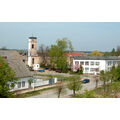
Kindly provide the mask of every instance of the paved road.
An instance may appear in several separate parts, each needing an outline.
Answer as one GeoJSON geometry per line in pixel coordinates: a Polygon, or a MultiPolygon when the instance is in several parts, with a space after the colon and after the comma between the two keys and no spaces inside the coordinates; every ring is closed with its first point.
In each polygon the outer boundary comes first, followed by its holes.
{"type": "MultiPolygon", "coordinates": [[[[30,97],[31,98],[57,98],[57,94],[55,90],[56,89],[52,89],[52,90],[45,91],[43,92],[39,95],[30,97]]],[[[87,89],[88,90],[94,89],[96,85],[95,81],[93,80],[94,81],[90,81],[90,83],[83,84],[82,90],[78,91],[81,92],[82,92],[87,89]]],[[[66,98],[73,94],[73,91],[72,91],[68,89],[67,88],[65,93],[61,95],[61,98],[66,98]]],[[[100,80],[98,84],[99,86],[102,85],[102,83],[100,80]]]]}

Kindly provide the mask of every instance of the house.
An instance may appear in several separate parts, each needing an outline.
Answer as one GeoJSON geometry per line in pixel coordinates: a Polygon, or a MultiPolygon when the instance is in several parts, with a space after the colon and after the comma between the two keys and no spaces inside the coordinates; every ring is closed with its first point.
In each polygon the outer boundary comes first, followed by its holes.
{"type": "Polygon", "coordinates": [[[71,58],[73,65],[72,63],[72,67],[73,71],[75,71],[79,70],[80,66],[81,65],[83,69],[83,73],[88,74],[94,74],[98,73],[99,75],[100,71],[104,70],[105,71],[110,71],[113,65],[114,66],[118,66],[119,62],[120,62],[120,58],[119,58],[115,56],[106,56],[108,57],[104,56],[74,56],[76,57],[72,57],[72,60],[71,58]]]}
{"type": "Polygon", "coordinates": [[[67,56],[67,62],[71,69],[72,62],[71,64],[71,59],[72,57],[81,56],[86,56],[86,54],[81,52],[67,52],[68,53],[65,53],[66,58],[67,56]]]}
{"type": "MultiPolygon", "coordinates": [[[[13,50],[0,50],[0,57],[1,55],[13,70],[16,74],[16,78],[18,78],[17,84],[15,84],[14,88],[11,88],[11,91],[17,91],[31,88],[38,87],[42,86],[47,85],[53,84],[57,82],[57,78],[52,78],[52,79],[48,77],[42,76],[37,77],[33,77],[33,76],[27,67],[22,58],[22,57],[17,51],[13,50]],[[32,82],[29,82],[30,81],[32,82]]],[[[12,83],[8,83],[9,86],[12,83]]]]}
{"type": "Polygon", "coordinates": [[[15,86],[13,90],[17,90],[26,89],[28,88],[28,81],[32,76],[32,75],[28,69],[27,68],[25,64],[22,59],[22,58],[18,52],[14,50],[0,50],[0,56],[1,56],[5,59],[6,63],[7,61],[9,65],[13,70],[16,74],[16,78],[18,78],[18,82],[15,86]]]}

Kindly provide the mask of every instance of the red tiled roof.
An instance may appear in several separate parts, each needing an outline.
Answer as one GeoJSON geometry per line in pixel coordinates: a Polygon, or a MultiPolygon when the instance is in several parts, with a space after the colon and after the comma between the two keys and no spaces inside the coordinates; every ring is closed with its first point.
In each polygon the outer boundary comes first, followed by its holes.
{"type": "Polygon", "coordinates": [[[85,56],[85,54],[83,53],[65,53],[66,56],[85,56]]]}

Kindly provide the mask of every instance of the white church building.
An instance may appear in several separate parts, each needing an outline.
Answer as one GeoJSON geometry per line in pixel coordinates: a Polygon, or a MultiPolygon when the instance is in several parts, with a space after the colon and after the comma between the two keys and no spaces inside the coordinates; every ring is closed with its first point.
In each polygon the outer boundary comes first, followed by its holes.
{"type": "Polygon", "coordinates": [[[81,65],[83,69],[83,73],[92,74],[101,73],[99,72],[103,70],[106,71],[110,71],[113,65],[114,66],[118,66],[119,62],[120,62],[120,58],[115,56],[106,56],[108,57],[104,56],[100,57],[102,56],[75,56],[77,57],[73,57],[73,67],[72,65],[73,71],[77,71],[80,67],[80,65],[81,65]]]}

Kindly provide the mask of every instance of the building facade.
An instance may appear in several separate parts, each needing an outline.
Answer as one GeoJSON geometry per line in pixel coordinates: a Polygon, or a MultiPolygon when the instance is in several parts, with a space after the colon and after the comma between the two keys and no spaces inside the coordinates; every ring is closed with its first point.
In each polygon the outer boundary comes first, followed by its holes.
{"type": "Polygon", "coordinates": [[[81,65],[83,69],[83,73],[88,74],[94,74],[98,73],[99,75],[100,71],[104,70],[105,71],[110,71],[113,65],[114,66],[118,66],[119,62],[120,62],[120,58],[111,56],[109,57],[105,57],[101,56],[103,57],[88,56],[81,56],[77,57],[73,57],[73,67],[72,65],[73,71],[76,71],[80,69],[80,67],[81,65]]]}

